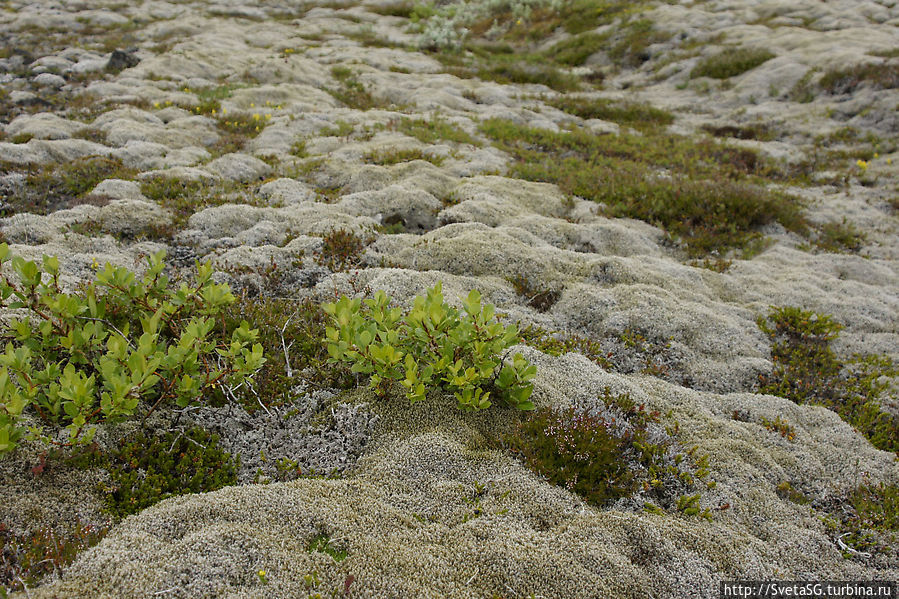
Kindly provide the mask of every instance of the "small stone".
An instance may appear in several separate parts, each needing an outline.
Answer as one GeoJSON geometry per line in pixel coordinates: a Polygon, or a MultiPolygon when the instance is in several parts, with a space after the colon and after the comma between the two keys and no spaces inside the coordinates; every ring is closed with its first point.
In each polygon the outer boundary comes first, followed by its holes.
{"type": "Polygon", "coordinates": [[[38,85],[46,87],[59,88],[65,85],[66,81],[63,77],[47,72],[40,74],[33,78],[33,82],[38,85]]]}
{"type": "Polygon", "coordinates": [[[118,72],[127,68],[133,67],[140,63],[140,59],[133,55],[118,49],[113,51],[106,65],[106,70],[113,72],[118,72]]]}

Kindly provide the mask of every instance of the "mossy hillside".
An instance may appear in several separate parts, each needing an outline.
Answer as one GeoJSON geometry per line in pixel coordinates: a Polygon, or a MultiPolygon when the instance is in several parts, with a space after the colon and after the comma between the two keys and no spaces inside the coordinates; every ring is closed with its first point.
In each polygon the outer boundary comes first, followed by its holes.
{"type": "Polygon", "coordinates": [[[724,145],[712,140],[694,140],[664,133],[637,135],[628,133],[602,137],[577,129],[557,133],[518,125],[501,119],[489,119],[482,123],[481,130],[514,159],[509,175],[523,179],[556,183],[563,192],[601,203],[609,216],[637,218],[664,228],[673,238],[682,242],[689,256],[698,257],[709,253],[743,249],[760,237],[756,230],[764,224],[779,222],[792,231],[805,232],[807,227],[797,198],[760,187],[766,166],[756,154],[724,145]],[[669,170],[663,178],[656,170],[662,168],[669,170]]]}

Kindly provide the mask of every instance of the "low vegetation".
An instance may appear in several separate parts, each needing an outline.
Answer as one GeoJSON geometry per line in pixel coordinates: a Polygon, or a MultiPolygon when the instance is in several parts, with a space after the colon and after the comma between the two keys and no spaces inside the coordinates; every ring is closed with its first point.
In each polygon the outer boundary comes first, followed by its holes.
{"type": "Polygon", "coordinates": [[[411,309],[405,313],[399,308],[390,308],[390,299],[381,291],[363,302],[343,296],[336,302],[324,305],[323,309],[330,315],[333,324],[326,329],[327,349],[332,362],[350,364],[352,372],[369,376],[370,386],[380,396],[386,395],[398,384],[405,389],[405,395],[411,402],[422,401],[430,391],[437,389],[452,393],[462,410],[481,410],[492,406],[491,397],[522,410],[534,409],[529,399],[533,389],[530,381],[537,371],[520,354],[505,356],[504,351],[519,340],[517,328],[496,323],[492,304],[482,305],[480,294],[473,290],[463,302],[463,312],[444,302],[441,283],[422,296],[417,297],[411,309]]]}
{"type": "Polygon", "coordinates": [[[740,48],[725,50],[701,60],[691,72],[691,78],[706,77],[717,79],[725,79],[737,76],[755,68],[775,57],[773,53],[765,49],[740,48]]]}
{"type": "Polygon", "coordinates": [[[1,335],[6,348],[0,359],[0,456],[10,452],[24,436],[52,445],[89,444],[99,421],[118,422],[135,416],[142,401],[144,418],[161,405],[175,404],[182,408],[197,402],[206,391],[221,387],[240,387],[264,362],[261,345],[253,343],[257,334],[245,321],[226,340],[214,337],[214,316],[235,300],[227,286],[213,283],[211,265],[200,266],[194,282],[174,290],[164,274],[163,251],[148,258],[145,273],[140,279],[128,269],[97,265],[96,279],[74,294],[61,291],[58,259],[44,255],[42,266],[12,255],[6,244],[0,244],[0,266],[9,263],[18,280],[4,279],[0,285],[3,307],[27,309],[26,316],[10,320],[1,335]],[[26,412],[37,416],[41,425],[26,429],[18,422],[26,412]],[[65,426],[68,440],[57,441],[56,430],[65,426]]]}
{"type": "Polygon", "coordinates": [[[544,102],[558,109],[583,119],[600,119],[632,127],[639,130],[654,129],[672,124],[674,120],[674,115],[667,111],[653,107],[647,104],[623,100],[614,100],[599,98],[589,98],[567,95],[560,95],[554,98],[544,100],[544,102]]]}
{"type": "Polygon", "coordinates": [[[757,230],[763,225],[777,221],[790,230],[805,233],[807,228],[799,200],[789,195],[764,189],[752,177],[766,173],[766,167],[755,152],[727,146],[711,140],[694,141],[684,137],[657,132],[651,135],[620,134],[616,136],[600,136],[578,129],[560,132],[531,128],[501,118],[482,121],[481,130],[514,159],[509,175],[523,179],[556,183],[563,192],[601,203],[609,216],[636,218],[664,228],[673,240],[682,244],[689,257],[701,257],[713,252],[747,249],[761,237],[757,230]]]}
{"type": "Polygon", "coordinates": [[[696,456],[694,451],[681,451],[673,435],[676,427],[665,430],[660,424],[661,415],[635,402],[627,395],[616,395],[606,388],[597,407],[576,406],[564,410],[544,409],[534,412],[521,423],[516,431],[504,440],[504,444],[528,466],[551,482],[578,494],[591,504],[604,508],[619,498],[635,495],[642,500],[646,511],[654,513],[668,511],[711,519],[711,510],[700,506],[701,489],[714,487],[714,482],[706,482],[708,475],[708,458],[696,456]]]}
{"type": "Polygon", "coordinates": [[[889,386],[889,378],[899,375],[899,369],[887,356],[873,355],[857,355],[847,359],[837,356],[830,346],[843,327],[828,316],[788,306],[772,309],[766,318],[759,318],[758,325],[772,342],[771,357],[773,364],[772,373],[759,376],[759,392],[785,397],[799,404],[809,403],[824,406],[834,411],[868,438],[876,448],[899,453],[899,418],[882,409],[879,401],[889,386]]]}
{"type": "Polygon", "coordinates": [[[51,164],[39,166],[33,165],[24,167],[11,164],[0,164],[0,169],[9,172],[24,172],[26,176],[24,189],[19,193],[10,194],[5,200],[1,209],[4,216],[26,212],[38,214],[48,214],[61,209],[70,208],[83,203],[104,203],[108,200],[92,196],[88,193],[99,183],[107,179],[118,179],[133,180],[137,174],[136,170],[125,166],[120,160],[99,156],[90,156],[55,165],[51,164]]]}

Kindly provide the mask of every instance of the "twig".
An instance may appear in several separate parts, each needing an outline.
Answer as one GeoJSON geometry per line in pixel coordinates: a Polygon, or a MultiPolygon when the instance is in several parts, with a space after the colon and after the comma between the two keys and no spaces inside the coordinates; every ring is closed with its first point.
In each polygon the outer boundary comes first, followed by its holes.
{"type": "Polygon", "coordinates": [[[849,535],[852,532],[848,532],[839,536],[836,540],[841,549],[849,552],[853,554],[869,558],[873,555],[871,553],[859,551],[854,549],[850,547],[842,541],[842,537],[849,535]]]}

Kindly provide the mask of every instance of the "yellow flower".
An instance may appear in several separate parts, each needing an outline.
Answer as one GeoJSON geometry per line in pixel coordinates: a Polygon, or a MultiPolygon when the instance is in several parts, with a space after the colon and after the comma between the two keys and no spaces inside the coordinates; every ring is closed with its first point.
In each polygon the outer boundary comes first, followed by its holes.
{"type": "Polygon", "coordinates": [[[266,571],[264,570],[260,570],[259,569],[258,574],[260,577],[264,577],[266,575],[266,571]]]}
{"type": "Polygon", "coordinates": [[[271,119],[271,114],[266,114],[265,117],[266,120],[271,119]]]}
{"type": "Polygon", "coordinates": [[[892,164],[892,158],[887,158],[886,161],[887,164],[890,165],[892,164]]]}
{"type": "Polygon", "coordinates": [[[253,115],[253,119],[255,120],[259,120],[261,118],[259,113],[254,113],[253,115]]]}
{"type": "Polygon", "coordinates": [[[160,109],[160,104],[159,102],[155,102],[154,105],[154,107],[158,109],[159,107],[160,109]]]}
{"type": "Polygon", "coordinates": [[[221,114],[223,115],[227,114],[227,110],[224,108],[222,108],[221,114]]]}
{"type": "Polygon", "coordinates": [[[864,171],[868,168],[868,164],[866,161],[859,159],[856,163],[858,167],[864,171]]]}
{"type": "Polygon", "coordinates": [[[251,107],[255,107],[255,103],[252,103],[251,101],[250,106],[251,107]]]}
{"type": "Polygon", "coordinates": [[[97,257],[94,257],[92,262],[91,267],[94,270],[98,270],[99,268],[99,264],[96,258],[97,257]]]}
{"type": "Polygon", "coordinates": [[[873,156],[874,160],[875,159],[879,158],[879,153],[875,152],[873,156]]]}

